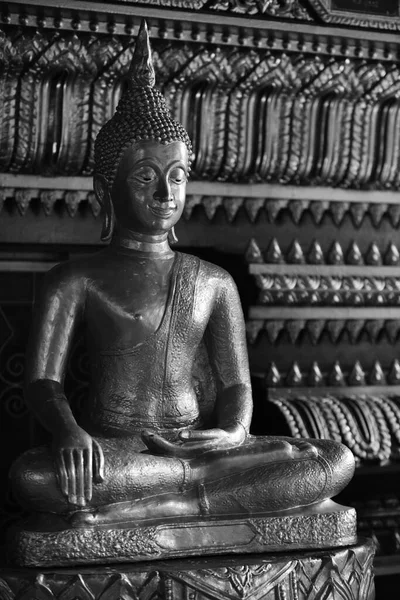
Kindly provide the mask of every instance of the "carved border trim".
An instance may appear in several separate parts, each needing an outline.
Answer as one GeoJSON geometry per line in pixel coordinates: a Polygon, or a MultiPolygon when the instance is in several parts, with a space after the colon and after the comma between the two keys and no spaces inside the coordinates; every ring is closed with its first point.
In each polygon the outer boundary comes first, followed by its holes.
{"type": "MultiPolygon", "coordinates": [[[[344,202],[368,204],[399,204],[399,191],[362,190],[335,188],[320,186],[301,186],[264,183],[258,184],[242,184],[218,182],[196,181],[188,181],[188,194],[195,195],[230,197],[239,197],[247,199],[262,199],[267,202],[278,199],[291,201],[300,200],[328,202],[344,202]]],[[[20,189],[61,190],[70,191],[89,192],[93,191],[92,177],[69,176],[53,177],[46,177],[35,175],[31,175],[0,173],[0,189],[9,188],[20,189]]]]}
{"type": "Polygon", "coordinates": [[[235,45],[291,51],[301,51],[322,54],[335,54],[346,56],[354,52],[354,56],[371,55],[380,60],[392,59],[399,46],[399,41],[396,35],[385,32],[338,29],[334,27],[322,27],[312,23],[275,20],[271,18],[265,19],[244,18],[240,15],[228,15],[225,11],[209,13],[197,10],[186,10],[144,5],[110,5],[103,2],[80,2],[79,7],[75,8],[63,0],[41,0],[39,7],[37,0],[26,0],[26,2],[7,3],[1,16],[3,23],[19,26],[78,31],[86,31],[90,33],[135,36],[137,32],[140,19],[144,16],[148,21],[151,37],[172,38],[194,42],[235,45]]]}
{"type": "Polygon", "coordinates": [[[366,277],[370,278],[375,277],[382,279],[386,277],[400,277],[400,267],[384,265],[379,266],[359,265],[317,265],[295,264],[249,264],[249,273],[255,275],[261,274],[280,275],[320,276],[345,278],[346,277],[366,277]]]}
{"type": "Polygon", "coordinates": [[[326,307],[315,307],[311,306],[305,307],[280,307],[272,306],[268,307],[258,306],[251,306],[249,312],[249,318],[252,320],[291,320],[305,320],[303,321],[327,320],[331,321],[364,320],[400,321],[400,307],[334,307],[330,306],[326,307]]]}

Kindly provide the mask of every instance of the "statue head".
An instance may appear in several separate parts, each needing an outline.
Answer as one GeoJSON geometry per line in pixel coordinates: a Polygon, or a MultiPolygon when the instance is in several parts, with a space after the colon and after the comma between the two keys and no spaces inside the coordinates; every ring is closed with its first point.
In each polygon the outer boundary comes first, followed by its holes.
{"type": "Polygon", "coordinates": [[[100,130],[95,143],[95,163],[94,188],[99,201],[104,206],[105,218],[101,239],[106,241],[111,238],[115,221],[123,224],[125,228],[145,234],[159,234],[171,230],[180,217],[184,206],[186,181],[190,170],[191,142],[184,127],[172,118],[162,94],[155,87],[155,77],[146,23],[143,19],[140,29],[132,62],[128,76],[128,85],[121,98],[114,116],[100,130]]]}

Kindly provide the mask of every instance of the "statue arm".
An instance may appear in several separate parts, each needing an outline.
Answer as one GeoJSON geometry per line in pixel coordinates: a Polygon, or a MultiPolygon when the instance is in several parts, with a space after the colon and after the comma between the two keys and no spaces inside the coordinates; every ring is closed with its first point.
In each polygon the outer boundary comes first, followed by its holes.
{"type": "Polygon", "coordinates": [[[44,427],[53,435],[76,425],[74,417],[64,392],[63,385],[69,352],[75,331],[80,322],[84,301],[83,282],[77,277],[65,272],[64,265],[49,272],[46,276],[44,284],[35,305],[34,313],[27,354],[25,385],[25,398],[28,405],[44,427]]]}
{"type": "Polygon", "coordinates": [[[208,325],[206,335],[207,346],[217,385],[216,414],[219,428],[231,430],[241,426],[248,434],[252,415],[252,397],[246,339],[244,317],[238,292],[235,284],[229,274],[224,274],[217,292],[213,310],[208,325]]]}
{"type": "Polygon", "coordinates": [[[27,354],[25,398],[27,404],[44,427],[52,434],[54,459],[60,488],[71,504],[83,506],[92,498],[92,481],[101,481],[103,476],[103,455],[101,447],[91,436],[78,425],[65,395],[63,386],[68,357],[76,329],[82,321],[86,294],[84,278],[73,272],[69,264],[56,268],[47,274],[44,285],[35,307],[29,346],[27,354]]]}

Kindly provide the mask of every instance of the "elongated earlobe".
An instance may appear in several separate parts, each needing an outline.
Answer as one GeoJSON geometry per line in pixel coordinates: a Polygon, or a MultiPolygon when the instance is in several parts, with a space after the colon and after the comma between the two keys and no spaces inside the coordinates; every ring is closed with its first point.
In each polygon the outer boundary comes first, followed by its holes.
{"type": "Polygon", "coordinates": [[[170,245],[176,244],[178,241],[178,239],[176,235],[174,227],[172,227],[170,231],[168,233],[168,241],[170,245]]]}
{"type": "Polygon", "coordinates": [[[94,179],[94,190],[98,201],[103,209],[103,225],[101,235],[101,240],[108,243],[111,239],[113,234],[115,223],[115,215],[108,183],[105,177],[99,174],[95,174],[94,179]]]}
{"type": "Polygon", "coordinates": [[[103,242],[107,242],[111,241],[114,229],[115,223],[115,216],[113,207],[110,196],[109,199],[104,205],[104,212],[103,225],[101,235],[101,239],[103,242]]]}

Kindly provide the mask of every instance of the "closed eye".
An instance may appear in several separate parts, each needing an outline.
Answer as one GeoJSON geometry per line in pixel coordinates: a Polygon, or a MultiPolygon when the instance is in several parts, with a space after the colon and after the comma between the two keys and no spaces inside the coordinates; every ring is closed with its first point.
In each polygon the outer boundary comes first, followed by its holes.
{"type": "Polygon", "coordinates": [[[185,171],[181,168],[179,167],[173,169],[170,174],[170,180],[178,185],[184,183],[187,179],[185,171]]]}
{"type": "Polygon", "coordinates": [[[141,183],[147,184],[151,183],[156,180],[157,176],[154,170],[150,167],[143,167],[133,172],[131,175],[132,178],[141,183]]]}

